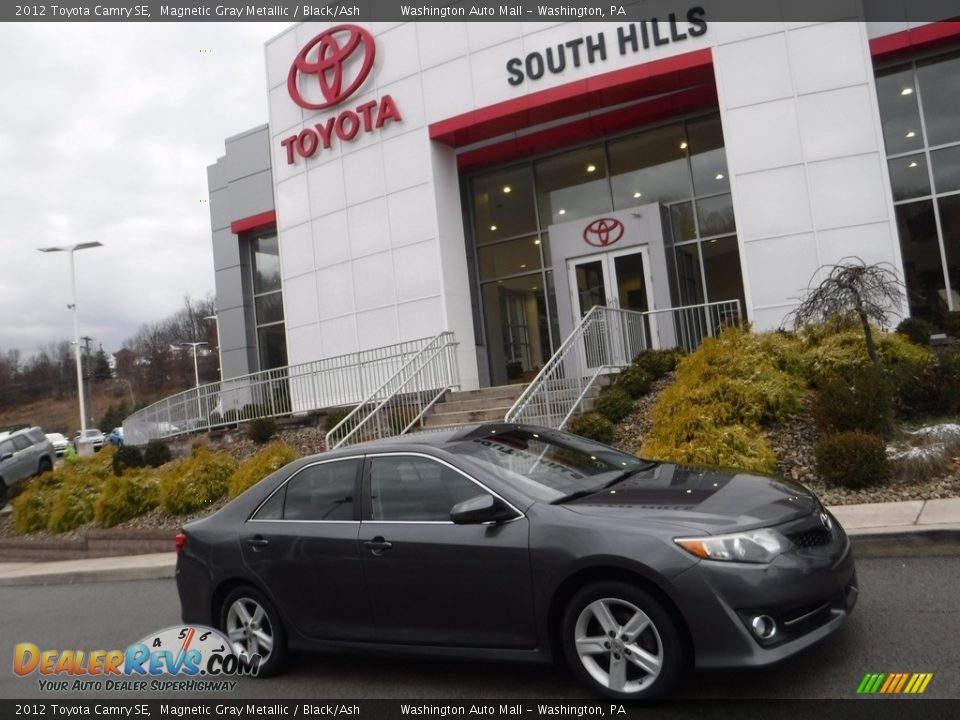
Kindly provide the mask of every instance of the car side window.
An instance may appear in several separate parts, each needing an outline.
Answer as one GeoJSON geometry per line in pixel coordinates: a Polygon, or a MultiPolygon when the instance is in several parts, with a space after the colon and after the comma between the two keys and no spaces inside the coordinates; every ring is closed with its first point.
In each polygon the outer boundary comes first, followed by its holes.
{"type": "Polygon", "coordinates": [[[370,481],[371,519],[377,521],[450,521],[450,512],[453,506],[465,500],[486,494],[481,487],[447,465],[425,458],[406,456],[372,457],[370,465],[370,481]]]}
{"type": "Polygon", "coordinates": [[[30,447],[31,443],[27,437],[23,435],[19,435],[12,438],[12,441],[17,452],[30,447]]]}
{"type": "Polygon", "coordinates": [[[252,519],[261,520],[278,520],[282,519],[283,513],[283,506],[286,487],[282,487],[269,497],[267,501],[262,504],[252,517],[252,519]]]}
{"type": "Polygon", "coordinates": [[[0,458],[8,454],[13,454],[15,451],[14,445],[11,441],[7,440],[0,443],[0,458]]]}
{"type": "Polygon", "coordinates": [[[353,520],[354,495],[355,481],[360,459],[351,459],[324,463],[306,467],[292,477],[287,484],[283,513],[283,520],[309,520],[316,521],[353,520]]]}

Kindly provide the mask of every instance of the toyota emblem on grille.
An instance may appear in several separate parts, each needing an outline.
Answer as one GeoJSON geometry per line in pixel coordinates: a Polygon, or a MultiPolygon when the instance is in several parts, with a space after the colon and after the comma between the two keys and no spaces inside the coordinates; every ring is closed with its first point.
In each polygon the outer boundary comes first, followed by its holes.
{"type": "Polygon", "coordinates": [[[582,235],[584,241],[589,244],[598,247],[604,247],[615,243],[622,238],[625,230],[623,223],[615,218],[602,218],[593,221],[584,228],[582,235]]]}

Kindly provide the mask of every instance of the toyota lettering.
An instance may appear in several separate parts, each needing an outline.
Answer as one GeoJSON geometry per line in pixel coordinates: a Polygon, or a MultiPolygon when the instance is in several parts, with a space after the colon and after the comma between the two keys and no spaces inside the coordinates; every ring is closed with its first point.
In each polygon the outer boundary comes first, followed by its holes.
{"type": "MultiPolygon", "coordinates": [[[[376,57],[376,43],[370,32],[358,26],[344,24],[327,29],[308,42],[295,57],[287,76],[287,89],[292,101],[305,110],[321,110],[337,106],[355,94],[371,73],[376,57]]],[[[354,108],[342,110],[336,116],[329,116],[280,141],[285,153],[287,164],[294,164],[297,156],[309,159],[324,149],[330,149],[334,138],[344,141],[351,141],[361,132],[366,133],[381,129],[387,122],[403,120],[397,105],[389,94],[381,98],[367,101],[354,108]]]]}

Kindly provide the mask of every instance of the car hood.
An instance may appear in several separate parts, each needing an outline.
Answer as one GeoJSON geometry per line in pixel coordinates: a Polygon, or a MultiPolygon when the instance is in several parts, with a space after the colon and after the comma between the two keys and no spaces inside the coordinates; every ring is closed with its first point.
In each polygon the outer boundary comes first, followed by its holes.
{"type": "Polygon", "coordinates": [[[601,516],[606,519],[649,521],[683,526],[710,534],[718,534],[780,524],[809,514],[820,506],[816,496],[800,484],[776,477],[730,471],[720,471],[669,464],[659,464],[652,468],[632,476],[608,489],[566,503],[562,506],[581,514],[601,516]]]}

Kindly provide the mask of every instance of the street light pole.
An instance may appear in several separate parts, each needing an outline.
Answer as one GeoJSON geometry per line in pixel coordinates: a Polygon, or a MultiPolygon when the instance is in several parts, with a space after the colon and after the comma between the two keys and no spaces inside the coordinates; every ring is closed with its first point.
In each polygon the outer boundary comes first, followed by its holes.
{"type": "Polygon", "coordinates": [[[101,247],[102,243],[95,241],[94,242],[80,243],[68,246],[62,246],[38,248],[40,252],[66,252],[69,254],[70,270],[72,307],[73,315],[74,347],[81,425],[81,439],[85,433],[86,425],[85,404],[80,349],[80,340],[75,273],[74,252],[78,250],[97,247],[101,247]]]}
{"type": "Polygon", "coordinates": [[[197,405],[198,415],[197,419],[198,424],[203,416],[201,403],[199,386],[200,388],[197,357],[197,347],[203,345],[208,345],[206,341],[200,342],[181,342],[181,346],[188,346],[192,347],[193,355],[193,361],[195,373],[195,387],[197,398],[197,405]]]}

